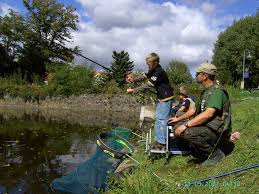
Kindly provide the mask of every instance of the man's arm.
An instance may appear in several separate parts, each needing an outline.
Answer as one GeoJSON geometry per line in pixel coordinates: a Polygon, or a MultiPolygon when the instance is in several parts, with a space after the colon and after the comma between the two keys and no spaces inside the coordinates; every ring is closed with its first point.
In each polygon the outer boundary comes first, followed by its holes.
{"type": "MultiPolygon", "coordinates": [[[[218,109],[212,108],[207,108],[206,110],[187,122],[188,123],[188,127],[193,127],[198,126],[208,121],[213,117],[217,110],[218,109]]],[[[175,131],[175,135],[178,136],[186,130],[187,126],[183,125],[180,125],[175,131]]]]}
{"type": "Polygon", "coordinates": [[[222,110],[223,106],[223,101],[225,93],[222,90],[218,89],[219,90],[215,90],[209,99],[206,106],[207,107],[206,110],[187,122],[186,125],[188,126],[183,125],[179,126],[176,130],[176,136],[179,135],[186,130],[187,126],[192,127],[198,126],[203,124],[210,120],[216,113],[217,110],[222,110]]]}
{"type": "Polygon", "coordinates": [[[190,107],[188,111],[182,115],[178,117],[171,117],[168,121],[169,124],[174,123],[187,119],[191,118],[195,113],[196,109],[196,108],[197,107],[193,106],[191,107],[190,107]]]}
{"type": "Polygon", "coordinates": [[[199,114],[195,117],[192,119],[188,121],[188,127],[192,127],[200,125],[208,121],[213,117],[217,110],[218,109],[212,108],[207,108],[205,111],[199,114]]]}

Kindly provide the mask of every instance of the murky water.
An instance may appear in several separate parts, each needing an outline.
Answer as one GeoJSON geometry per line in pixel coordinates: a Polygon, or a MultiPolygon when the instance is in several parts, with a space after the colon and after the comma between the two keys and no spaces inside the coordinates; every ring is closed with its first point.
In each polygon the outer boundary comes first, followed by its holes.
{"type": "MultiPolygon", "coordinates": [[[[65,122],[65,118],[61,121],[59,120],[53,121],[41,116],[39,113],[35,114],[30,114],[24,113],[17,116],[8,115],[8,118],[4,113],[0,113],[0,194],[8,193],[9,194],[42,194],[51,193],[49,186],[52,180],[73,171],[80,163],[88,159],[95,153],[96,145],[96,135],[100,132],[108,129],[104,129],[96,123],[96,126],[90,125],[81,125],[73,123],[65,122]]],[[[107,126],[109,129],[111,126],[107,126]]],[[[127,127],[131,126],[123,126],[127,127]]]]}

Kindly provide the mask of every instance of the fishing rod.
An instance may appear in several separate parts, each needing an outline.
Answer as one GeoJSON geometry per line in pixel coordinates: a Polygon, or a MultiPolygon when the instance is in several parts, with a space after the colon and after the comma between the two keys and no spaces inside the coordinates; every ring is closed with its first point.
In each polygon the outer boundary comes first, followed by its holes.
{"type": "MultiPolygon", "coordinates": [[[[113,71],[109,68],[108,68],[101,64],[87,57],[86,57],[83,55],[64,46],[62,44],[54,42],[57,46],[58,45],[67,50],[70,52],[74,53],[74,54],[83,58],[91,62],[92,62],[97,65],[110,72],[111,72],[113,71]]],[[[149,91],[154,94],[158,94],[157,93],[149,89],[146,89],[149,91]]]]}
{"type": "Polygon", "coordinates": [[[181,189],[192,186],[197,184],[206,182],[212,179],[215,179],[230,175],[236,173],[244,171],[255,168],[259,167],[259,164],[256,164],[254,165],[242,168],[237,169],[229,172],[224,173],[209,177],[199,180],[191,182],[188,182],[186,183],[182,186],[177,189],[181,189]]]}
{"type": "Polygon", "coordinates": [[[81,54],[66,47],[59,43],[53,42],[57,45],[58,45],[67,50],[70,52],[74,53],[74,54],[79,56],[89,61],[94,63],[99,66],[108,71],[111,72],[111,69],[110,69],[99,63],[89,58],[84,56],[84,55],[81,54]]]}

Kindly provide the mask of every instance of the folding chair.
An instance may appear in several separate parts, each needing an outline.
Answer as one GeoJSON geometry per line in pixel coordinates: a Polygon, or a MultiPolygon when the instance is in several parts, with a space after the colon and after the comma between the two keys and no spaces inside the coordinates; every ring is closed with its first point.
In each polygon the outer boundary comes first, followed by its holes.
{"type": "Polygon", "coordinates": [[[190,150],[188,142],[179,137],[175,137],[174,132],[175,128],[172,126],[168,126],[167,129],[167,148],[169,153],[175,155],[184,155],[190,153],[190,150]]]}
{"type": "Polygon", "coordinates": [[[152,139],[151,135],[152,135],[151,133],[152,129],[154,126],[154,119],[149,117],[144,117],[143,120],[140,125],[140,130],[144,132],[145,132],[146,136],[147,137],[141,136],[143,141],[146,141],[145,150],[145,152],[148,152],[149,148],[149,146],[151,143],[151,139],[152,139]]]}
{"type": "Polygon", "coordinates": [[[152,149],[151,143],[152,141],[152,132],[154,125],[155,117],[155,113],[153,108],[151,107],[143,106],[141,107],[140,118],[140,130],[145,132],[146,134],[146,138],[143,136],[137,134],[137,136],[143,139],[139,141],[146,141],[145,150],[145,152],[149,155],[152,153],[156,153],[165,154],[169,157],[169,154],[177,155],[186,154],[189,152],[189,148],[186,142],[185,142],[179,138],[175,138],[174,135],[174,129],[171,125],[167,127],[166,148],[162,150],[152,149]]]}
{"type": "Polygon", "coordinates": [[[173,126],[167,126],[166,146],[165,149],[157,150],[159,149],[153,149],[151,145],[152,131],[152,126],[146,133],[146,151],[150,157],[151,153],[166,154],[167,159],[168,158],[170,154],[175,155],[181,155],[188,154],[190,151],[189,147],[187,142],[179,138],[176,138],[174,135],[174,130],[173,126]]]}

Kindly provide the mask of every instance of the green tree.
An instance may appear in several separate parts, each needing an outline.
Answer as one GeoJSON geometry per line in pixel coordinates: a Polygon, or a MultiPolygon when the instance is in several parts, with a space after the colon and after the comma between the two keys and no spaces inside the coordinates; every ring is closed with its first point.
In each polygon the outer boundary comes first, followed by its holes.
{"type": "Polygon", "coordinates": [[[15,71],[15,69],[17,66],[15,61],[18,57],[22,47],[22,38],[25,27],[23,23],[24,22],[23,18],[19,13],[12,10],[10,10],[9,14],[5,15],[4,17],[0,17],[0,35],[1,53],[0,72],[2,76],[15,71]]]}
{"type": "Polygon", "coordinates": [[[243,58],[245,49],[249,49],[253,58],[250,60],[246,60],[246,67],[248,66],[250,70],[250,82],[255,85],[259,85],[259,14],[253,16],[249,16],[241,19],[235,22],[228,28],[224,32],[220,33],[219,37],[214,46],[214,50],[213,63],[217,66],[219,71],[218,75],[218,79],[223,83],[234,84],[238,84],[241,79],[242,81],[243,73],[243,58]]]}
{"type": "Polygon", "coordinates": [[[3,47],[0,43],[0,75],[3,75],[8,65],[8,57],[5,47],[3,47]]]}
{"type": "Polygon", "coordinates": [[[128,52],[123,51],[119,52],[113,51],[113,56],[112,54],[113,59],[112,66],[111,65],[111,70],[113,77],[118,85],[119,85],[119,87],[123,86],[126,82],[125,81],[125,72],[129,71],[133,71],[132,70],[134,66],[133,61],[130,61],[128,52]]]}
{"type": "Polygon", "coordinates": [[[61,63],[57,63],[49,65],[46,66],[48,71],[53,77],[49,82],[47,87],[49,95],[53,96],[58,95],[70,96],[71,94],[77,95],[85,93],[91,93],[93,89],[94,79],[94,71],[90,68],[86,66],[76,65],[77,66],[72,66],[68,64],[61,63]]]}
{"type": "Polygon", "coordinates": [[[166,70],[168,77],[170,81],[173,85],[176,85],[186,83],[191,83],[192,81],[192,77],[189,70],[188,66],[184,63],[176,60],[172,60],[169,64],[168,68],[166,70]]]}
{"type": "MultiPolygon", "coordinates": [[[[46,69],[46,64],[61,60],[69,62],[73,60],[73,55],[69,49],[64,48],[65,43],[71,41],[71,30],[77,30],[76,24],[78,21],[78,16],[74,13],[75,9],[72,6],[66,7],[62,3],[58,3],[57,0],[22,0],[28,12],[25,22],[25,24],[27,27],[24,33],[24,45],[19,62],[23,65],[23,69],[28,76],[34,73],[44,78],[46,69]]],[[[78,51],[77,46],[71,50],[78,51]]]]}
{"type": "Polygon", "coordinates": [[[12,10],[10,10],[9,14],[5,15],[2,19],[0,16],[0,33],[1,37],[0,41],[7,53],[9,59],[14,60],[17,55],[17,54],[21,48],[23,32],[25,28],[24,24],[24,20],[22,16],[19,13],[12,10]]]}

